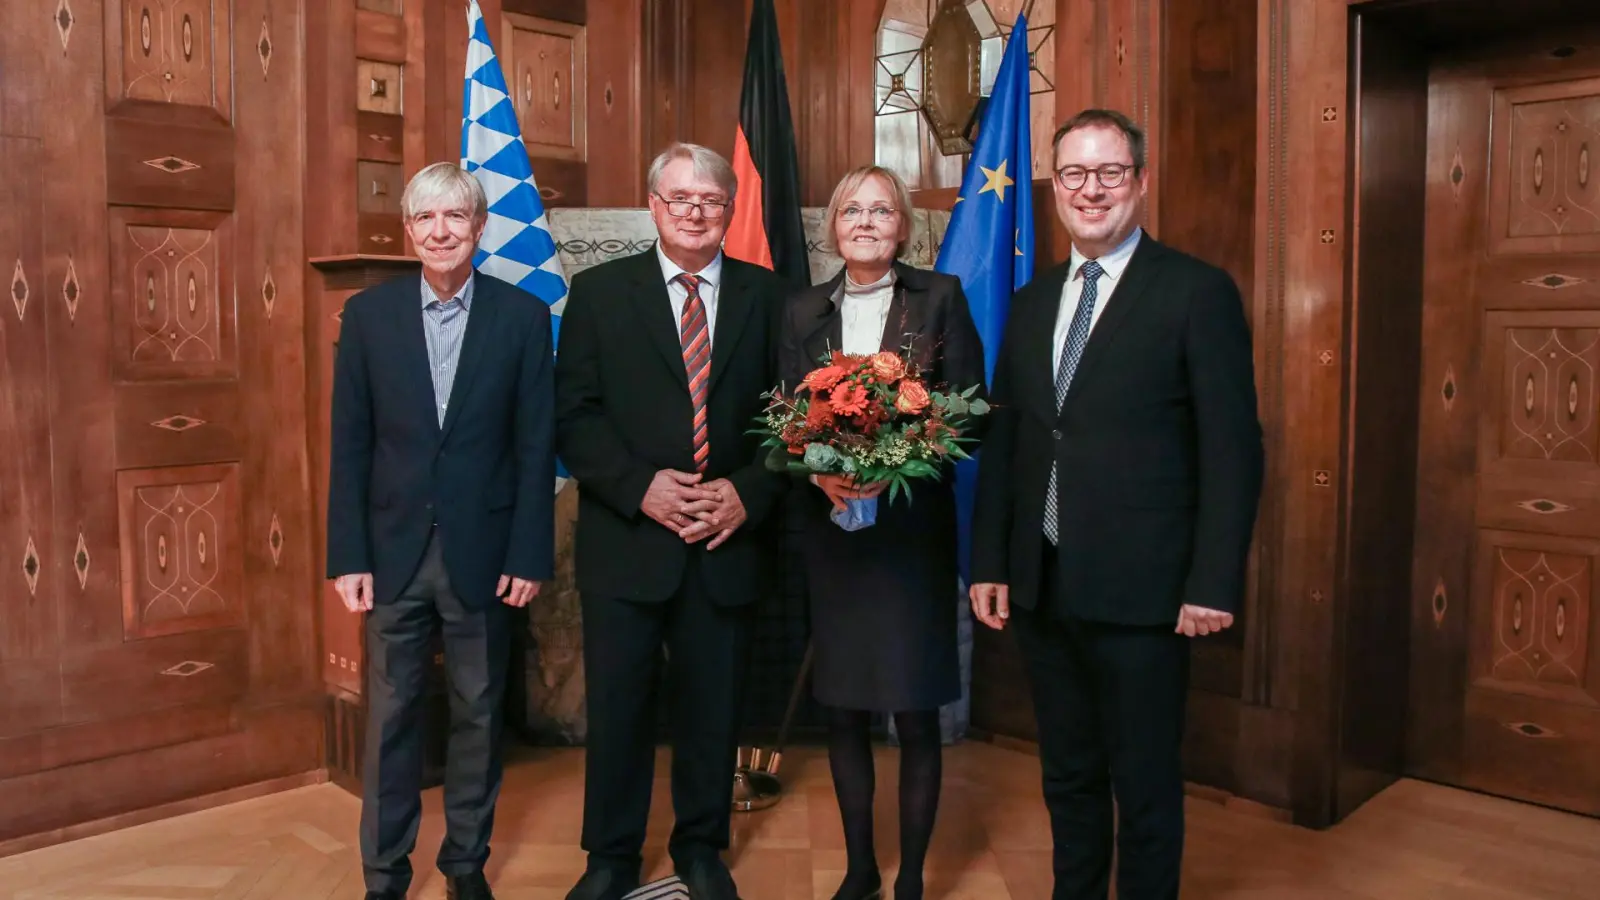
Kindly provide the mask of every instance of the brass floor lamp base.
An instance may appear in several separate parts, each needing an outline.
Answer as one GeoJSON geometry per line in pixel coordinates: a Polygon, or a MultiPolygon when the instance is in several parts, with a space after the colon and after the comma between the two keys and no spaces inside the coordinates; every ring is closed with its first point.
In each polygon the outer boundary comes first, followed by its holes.
{"type": "Polygon", "coordinates": [[[733,792],[732,809],[737,812],[749,812],[770,808],[781,800],[784,788],[778,774],[789,729],[812,664],[813,645],[808,643],[802,662],[794,682],[786,711],[780,726],[776,747],[770,749],[756,746],[742,746],[738,749],[733,792]]]}

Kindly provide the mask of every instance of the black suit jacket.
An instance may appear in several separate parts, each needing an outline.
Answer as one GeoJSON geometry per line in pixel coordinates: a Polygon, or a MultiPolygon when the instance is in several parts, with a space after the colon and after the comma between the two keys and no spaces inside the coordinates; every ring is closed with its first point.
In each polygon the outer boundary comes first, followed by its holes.
{"type": "Polygon", "coordinates": [[[1014,296],[990,394],[996,410],[982,451],[975,509],[972,564],[974,581],[1010,584],[1010,602],[1031,610],[1039,605],[1042,522],[1051,463],[1059,464],[1059,597],[1049,598],[1056,608],[1085,619],[1135,625],[1174,624],[1181,603],[1235,612],[1244,593],[1244,574],[1263,475],[1262,434],[1257,415],[1251,340],[1239,292],[1226,272],[1143,236],[1091,335],[1060,413],[1054,403],[1053,331],[1069,264],[1042,273],[1014,296]]]}
{"type": "Polygon", "coordinates": [[[445,422],[439,425],[424,333],[420,275],[405,276],[360,292],[345,303],[335,361],[332,403],[327,575],[373,572],[375,602],[389,602],[407,585],[421,560],[433,524],[437,522],[451,584],[464,603],[478,607],[497,602],[494,589],[501,574],[543,580],[553,577],[554,383],[550,315],[548,305],[515,286],[478,272],[445,422]]]}
{"type": "Polygon", "coordinates": [[[767,404],[761,395],[776,385],[775,321],[787,284],[767,269],[724,256],[713,337],[707,416],[709,459],[703,482],[729,478],[747,511],[747,521],[726,543],[708,553],[706,540],[690,545],[642,512],[641,502],[659,470],[695,471],[692,444],[693,412],[677,327],[655,248],[585,270],[574,277],[564,314],[557,372],[558,447],[564,464],[580,485],[575,555],[579,590],[605,598],[663,602],[678,590],[690,554],[702,555],[702,573],[713,603],[731,606],[753,601],[766,556],[760,528],[785,488],[785,478],[764,468],[759,437],[750,433],[767,404]]]}

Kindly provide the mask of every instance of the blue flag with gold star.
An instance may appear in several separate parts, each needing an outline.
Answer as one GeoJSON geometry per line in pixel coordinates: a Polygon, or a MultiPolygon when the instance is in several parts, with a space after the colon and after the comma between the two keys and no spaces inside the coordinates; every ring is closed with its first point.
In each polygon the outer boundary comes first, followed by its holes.
{"type": "MultiPolygon", "coordinates": [[[[991,382],[1012,294],[1031,280],[1034,269],[1029,59],[1026,17],[1019,14],[1009,38],[993,89],[980,119],[977,139],[934,268],[960,278],[984,350],[986,377],[991,382]]],[[[963,585],[969,576],[971,510],[976,478],[975,459],[957,466],[959,564],[963,585]]]]}

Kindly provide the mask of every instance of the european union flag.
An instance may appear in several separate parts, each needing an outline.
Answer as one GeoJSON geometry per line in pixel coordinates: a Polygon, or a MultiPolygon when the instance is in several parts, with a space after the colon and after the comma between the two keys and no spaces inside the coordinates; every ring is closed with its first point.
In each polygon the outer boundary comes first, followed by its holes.
{"type": "MultiPolygon", "coordinates": [[[[1010,34],[992,93],[979,123],[979,134],[934,268],[959,277],[984,348],[986,377],[991,382],[1012,294],[1031,280],[1034,268],[1029,58],[1025,15],[1019,15],[1010,34]]],[[[969,577],[971,511],[976,478],[975,459],[957,465],[959,565],[963,586],[969,577]]]]}

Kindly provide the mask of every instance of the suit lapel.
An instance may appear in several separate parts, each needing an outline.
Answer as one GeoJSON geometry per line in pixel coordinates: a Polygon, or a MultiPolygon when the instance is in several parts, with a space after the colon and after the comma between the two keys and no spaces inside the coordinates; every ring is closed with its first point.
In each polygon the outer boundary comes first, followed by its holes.
{"type": "Polygon", "coordinates": [[[1032,407],[1044,421],[1053,422],[1057,417],[1055,402],[1055,354],[1054,332],[1062,295],[1071,263],[1062,263],[1036,280],[1039,285],[1037,301],[1027,308],[1014,310],[1014,314],[1027,318],[1018,324],[1021,346],[1015,358],[1022,361],[1017,394],[1020,401],[1032,407]]]}
{"type": "Polygon", "coordinates": [[[1121,283],[1117,286],[1092,331],[1074,375],[1063,410],[1081,390],[1096,363],[1103,357],[1117,330],[1125,321],[1130,310],[1137,306],[1140,296],[1152,281],[1160,250],[1159,245],[1146,233],[1141,238],[1123,274],[1121,283]]]}
{"type": "Polygon", "coordinates": [[[796,324],[802,336],[801,344],[805,352],[808,370],[815,367],[821,357],[833,351],[842,349],[843,340],[842,327],[842,317],[838,306],[832,299],[841,287],[845,274],[843,268],[833,279],[812,289],[807,295],[806,308],[800,311],[796,318],[796,324]]]}
{"type": "Polygon", "coordinates": [[[633,276],[638,288],[632,295],[636,318],[645,334],[648,342],[653,345],[671,374],[687,394],[688,384],[681,342],[673,315],[671,301],[654,248],[633,257],[635,262],[633,276]]]}
{"type": "Polygon", "coordinates": [[[445,419],[441,429],[441,437],[447,436],[460,414],[481,365],[488,337],[494,332],[496,315],[501,297],[491,281],[480,275],[475,279],[474,293],[450,394],[450,399],[445,419]]]}
{"type": "Polygon", "coordinates": [[[716,388],[724,371],[728,368],[727,361],[732,359],[740,339],[752,314],[761,307],[761,299],[750,297],[750,290],[742,269],[725,256],[722,265],[722,283],[717,289],[717,308],[714,331],[712,335],[712,362],[707,391],[709,396],[716,388]]]}
{"type": "Polygon", "coordinates": [[[400,283],[397,298],[400,307],[392,318],[397,330],[395,362],[398,377],[405,380],[407,394],[416,398],[420,413],[437,435],[439,427],[436,398],[433,384],[424,329],[420,275],[400,283]]]}

